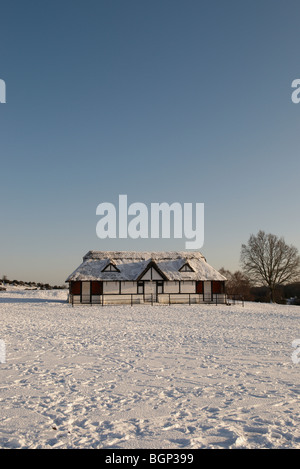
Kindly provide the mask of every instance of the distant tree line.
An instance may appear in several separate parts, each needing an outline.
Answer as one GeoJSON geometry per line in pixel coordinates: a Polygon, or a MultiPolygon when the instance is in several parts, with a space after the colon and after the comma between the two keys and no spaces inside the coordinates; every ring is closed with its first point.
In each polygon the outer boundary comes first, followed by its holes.
{"type": "MultiPolygon", "coordinates": [[[[242,297],[245,301],[264,302],[270,302],[270,295],[269,288],[263,285],[259,286],[254,286],[248,277],[241,271],[232,272],[224,268],[222,268],[218,271],[227,278],[226,287],[226,292],[229,297],[242,297]]],[[[273,302],[284,304],[290,303],[291,304],[300,305],[300,281],[284,285],[276,285],[273,295],[273,302]]]]}
{"type": "Polygon", "coordinates": [[[300,305],[300,257],[297,248],[292,245],[287,245],[282,237],[280,238],[272,234],[266,234],[264,231],[260,230],[257,235],[251,235],[247,244],[242,244],[240,261],[241,261],[242,270],[233,273],[223,268],[219,272],[227,278],[226,287],[227,295],[240,295],[247,301],[254,301],[284,303],[296,304],[300,305]]]}
{"type": "Polygon", "coordinates": [[[3,275],[1,280],[0,281],[0,285],[23,286],[27,288],[34,288],[44,290],[61,289],[65,289],[67,285],[51,285],[48,283],[37,282],[31,281],[11,280],[8,279],[6,275],[3,275]]]}

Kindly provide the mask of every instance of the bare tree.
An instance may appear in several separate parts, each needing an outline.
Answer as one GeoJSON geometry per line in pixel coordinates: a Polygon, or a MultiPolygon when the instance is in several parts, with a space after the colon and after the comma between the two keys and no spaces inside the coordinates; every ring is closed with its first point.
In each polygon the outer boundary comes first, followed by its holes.
{"type": "Polygon", "coordinates": [[[267,234],[263,231],[259,231],[257,235],[251,235],[246,246],[244,243],[241,250],[241,262],[244,271],[252,281],[257,284],[262,283],[269,287],[271,303],[274,301],[274,294],[276,285],[281,285],[285,283],[294,281],[300,278],[300,257],[297,248],[292,245],[287,245],[282,237],[280,238],[272,234],[267,234]]]}
{"type": "Polygon", "coordinates": [[[243,272],[239,271],[232,272],[222,267],[219,271],[222,275],[226,277],[227,281],[226,282],[226,293],[231,296],[232,295],[241,295],[244,299],[248,301],[252,299],[251,291],[251,283],[249,279],[243,272]]]}

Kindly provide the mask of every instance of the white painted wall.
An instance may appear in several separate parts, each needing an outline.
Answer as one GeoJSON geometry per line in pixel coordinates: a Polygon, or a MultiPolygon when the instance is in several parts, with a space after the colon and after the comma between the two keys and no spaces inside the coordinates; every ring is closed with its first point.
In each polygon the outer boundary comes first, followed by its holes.
{"type": "Polygon", "coordinates": [[[90,282],[82,282],[82,296],[86,296],[90,295],[90,282]]]}
{"type": "Polygon", "coordinates": [[[181,281],[181,293],[195,293],[195,287],[196,289],[195,283],[194,281],[181,281]]]}
{"type": "Polygon", "coordinates": [[[163,280],[162,276],[152,267],[144,274],[144,276],[139,280],[163,280]]]}
{"type": "Polygon", "coordinates": [[[111,293],[118,294],[119,292],[119,282],[115,281],[107,281],[103,282],[103,293],[106,294],[113,294],[111,293]]]}
{"type": "Polygon", "coordinates": [[[73,303],[75,304],[80,303],[81,299],[80,295],[73,295],[73,303]]]}
{"type": "Polygon", "coordinates": [[[151,269],[149,269],[143,276],[140,280],[151,280],[151,269]]]}
{"type": "Polygon", "coordinates": [[[151,294],[155,295],[156,293],[156,282],[152,282],[148,281],[150,282],[145,282],[144,287],[144,293],[147,294],[151,294]]]}
{"type": "Polygon", "coordinates": [[[90,282],[82,282],[82,290],[81,299],[82,303],[90,303],[90,294],[91,286],[90,282]]]}
{"type": "Polygon", "coordinates": [[[211,281],[204,281],[204,296],[206,300],[211,294],[211,281]]]}
{"type": "Polygon", "coordinates": [[[151,268],[152,280],[163,280],[162,276],[153,268],[151,268]]]}
{"type": "Polygon", "coordinates": [[[168,281],[164,282],[164,292],[167,293],[179,293],[179,282],[174,281],[166,282],[168,281]]]}
{"type": "Polygon", "coordinates": [[[98,304],[97,303],[101,304],[99,303],[101,303],[100,295],[92,295],[92,303],[98,304]]]}
{"type": "Polygon", "coordinates": [[[137,292],[137,282],[132,282],[122,281],[121,284],[121,294],[127,293],[128,294],[136,294],[137,292]]]}

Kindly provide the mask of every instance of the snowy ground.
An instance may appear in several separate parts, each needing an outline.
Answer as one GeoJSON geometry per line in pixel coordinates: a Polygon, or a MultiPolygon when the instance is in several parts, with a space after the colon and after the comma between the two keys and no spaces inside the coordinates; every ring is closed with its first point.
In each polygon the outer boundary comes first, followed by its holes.
{"type": "Polygon", "coordinates": [[[7,448],[209,448],[300,448],[300,365],[292,361],[292,342],[300,337],[300,307],[258,304],[246,304],[242,306],[175,305],[171,306],[71,306],[66,304],[66,291],[14,291],[0,292],[1,339],[6,343],[6,361],[0,365],[0,448],[7,448]]]}

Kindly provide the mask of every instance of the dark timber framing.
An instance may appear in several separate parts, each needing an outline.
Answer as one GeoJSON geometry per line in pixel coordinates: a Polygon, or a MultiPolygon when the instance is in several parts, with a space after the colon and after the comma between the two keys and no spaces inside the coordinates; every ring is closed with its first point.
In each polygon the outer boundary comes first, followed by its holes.
{"type": "Polygon", "coordinates": [[[106,252],[90,251],[83,257],[83,262],[66,280],[69,284],[69,301],[73,304],[133,304],[137,303],[166,304],[181,303],[196,304],[207,303],[226,304],[225,277],[211,267],[201,253],[195,252],[158,252],[154,253],[142,252],[106,252]]]}

